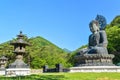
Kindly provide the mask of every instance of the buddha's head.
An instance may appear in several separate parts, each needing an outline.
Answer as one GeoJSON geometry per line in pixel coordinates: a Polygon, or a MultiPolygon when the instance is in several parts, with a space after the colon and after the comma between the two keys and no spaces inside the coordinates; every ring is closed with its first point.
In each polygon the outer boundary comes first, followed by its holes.
{"type": "Polygon", "coordinates": [[[94,33],[98,32],[99,30],[99,25],[98,21],[94,20],[92,20],[89,25],[90,29],[91,32],[94,33]]]}

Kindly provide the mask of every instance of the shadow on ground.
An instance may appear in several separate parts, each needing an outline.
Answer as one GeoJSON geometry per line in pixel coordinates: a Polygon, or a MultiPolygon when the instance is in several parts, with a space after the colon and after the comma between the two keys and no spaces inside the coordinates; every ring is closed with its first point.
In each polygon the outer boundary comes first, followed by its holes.
{"type": "Polygon", "coordinates": [[[31,75],[29,76],[24,76],[10,77],[0,77],[0,80],[61,80],[65,79],[65,76],[63,75],[31,75]]]}

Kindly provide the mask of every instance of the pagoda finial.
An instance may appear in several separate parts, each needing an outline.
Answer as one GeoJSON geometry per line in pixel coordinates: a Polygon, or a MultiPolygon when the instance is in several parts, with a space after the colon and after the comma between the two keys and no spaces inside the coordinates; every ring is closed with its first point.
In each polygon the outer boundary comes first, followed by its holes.
{"type": "Polygon", "coordinates": [[[22,31],[20,31],[20,36],[22,33],[22,31]]]}
{"type": "Polygon", "coordinates": [[[23,32],[21,30],[18,36],[17,34],[18,39],[21,39],[25,36],[21,33],[23,32]]]}

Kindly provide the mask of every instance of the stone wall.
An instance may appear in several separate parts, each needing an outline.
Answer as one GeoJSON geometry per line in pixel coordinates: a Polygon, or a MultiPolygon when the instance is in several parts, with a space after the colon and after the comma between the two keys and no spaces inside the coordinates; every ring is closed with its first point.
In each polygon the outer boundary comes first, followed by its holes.
{"type": "Polygon", "coordinates": [[[31,74],[38,74],[43,73],[43,69],[31,69],[31,74]]]}

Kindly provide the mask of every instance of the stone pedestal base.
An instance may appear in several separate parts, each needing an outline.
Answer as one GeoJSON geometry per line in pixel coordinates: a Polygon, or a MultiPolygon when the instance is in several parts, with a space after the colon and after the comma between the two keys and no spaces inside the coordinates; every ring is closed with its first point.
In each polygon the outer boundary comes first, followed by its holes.
{"type": "Polygon", "coordinates": [[[120,72],[120,66],[84,66],[82,67],[74,67],[70,68],[70,71],[68,72],[120,72]]]}
{"type": "Polygon", "coordinates": [[[8,68],[10,69],[6,69],[6,76],[21,76],[30,75],[30,73],[31,69],[27,68],[8,68]]]}
{"type": "Polygon", "coordinates": [[[114,66],[113,62],[112,64],[112,60],[114,57],[114,55],[110,54],[82,54],[84,55],[79,55],[75,56],[76,62],[77,62],[76,66],[114,66]]]}
{"type": "Polygon", "coordinates": [[[5,75],[5,71],[7,70],[3,69],[0,69],[0,75],[5,75]]]}

